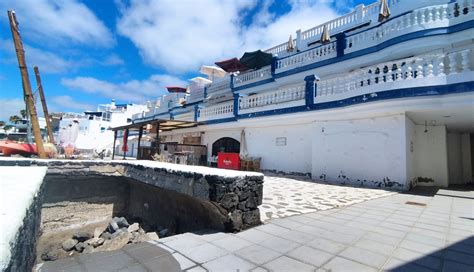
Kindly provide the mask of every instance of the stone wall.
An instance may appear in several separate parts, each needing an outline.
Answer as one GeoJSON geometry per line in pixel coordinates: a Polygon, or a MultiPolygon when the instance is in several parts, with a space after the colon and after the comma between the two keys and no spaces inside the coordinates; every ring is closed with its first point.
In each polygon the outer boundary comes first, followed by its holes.
{"type": "Polygon", "coordinates": [[[126,177],[159,188],[182,194],[217,205],[221,214],[225,217],[223,230],[232,231],[238,231],[261,223],[258,207],[262,202],[263,188],[263,175],[258,173],[233,171],[203,167],[179,165],[149,161],[110,161],[60,160],[21,159],[4,158],[0,159],[0,166],[11,166],[15,165],[26,166],[38,165],[48,167],[48,175],[68,175],[72,176],[97,175],[117,177],[126,177]]]}

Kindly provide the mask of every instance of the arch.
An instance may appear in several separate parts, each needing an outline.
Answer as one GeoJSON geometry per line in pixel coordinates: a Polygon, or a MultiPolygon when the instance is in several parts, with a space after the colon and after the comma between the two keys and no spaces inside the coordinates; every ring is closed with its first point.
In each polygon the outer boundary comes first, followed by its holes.
{"type": "Polygon", "coordinates": [[[215,141],[212,145],[212,156],[217,156],[218,151],[219,152],[238,153],[240,152],[240,142],[232,138],[228,137],[224,137],[215,141]]]}

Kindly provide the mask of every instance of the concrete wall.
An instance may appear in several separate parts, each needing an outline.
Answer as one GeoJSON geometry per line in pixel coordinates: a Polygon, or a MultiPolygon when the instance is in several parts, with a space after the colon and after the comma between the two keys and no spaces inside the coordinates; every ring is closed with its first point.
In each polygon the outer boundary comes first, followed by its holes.
{"type": "Polygon", "coordinates": [[[406,181],[410,183],[410,188],[414,186],[416,182],[417,176],[416,169],[417,169],[415,156],[416,134],[416,126],[414,122],[410,118],[406,117],[405,119],[406,147],[406,162],[407,176],[406,181]]]}
{"type": "Polygon", "coordinates": [[[457,133],[449,132],[451,133],[447,133],[447,138],[448,158],[449,184],[459,184],[463,182],[463,172],[461,152],[461,134],[457,133]]]}
{"type": "Polygon", "coordinates": [[[343,121],[315,122],[313,129],[313,137],[312,152],[313,156],[312,167],[313,178],[331,182],[380,187],[391,187],[397,189],[407,189],[406,177],[406,168],[405,115],[399,115],[395,116],[343,121]]]}
{"type": "Polygon", "coordinates": [[[415,167],[415,172],[418,179],[418,185],[432,185],[444,187],[448,186],[448,164],[447,141],[446,126],[432,126],[416,125],[415,128],[415,147],[414,145],[415,159],[414,163],[415,167]]]}
{"type": "Polygon", "coordinates": [[[473,157],[472,151],[471,153],[473,143],[472,143],[471,139],[471,134],[467,133],[463,133],[461,136],[461,156],[463,173],[462,176],[463,183],[472,183],[474,179],[473,178],[473,172],[472,161],[473,157]]]}

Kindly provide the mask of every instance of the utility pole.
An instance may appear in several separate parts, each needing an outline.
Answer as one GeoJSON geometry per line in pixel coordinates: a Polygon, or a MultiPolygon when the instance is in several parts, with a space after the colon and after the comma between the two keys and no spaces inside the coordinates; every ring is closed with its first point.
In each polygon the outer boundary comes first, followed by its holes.
{"type": "Polygon", "coordinates": [[[49,116],[48,110],[44,93],[42,85],[38,67],[34,65],[34,72],[35,74],[38,91],[39,92],[43,110],[46,121],[47,130],[50,143],[54,144],[54,138],[51,123],[49,116]]]}
{"type": "Polygon", "coordinates": [[[32,125],[37,150],[39,158],[46,158],[38,119],[35,105],[33,97],[27,68],[25,59],[25,55],[18,27],[18,21],[17,23],[15,12],[11,10],[8,11],[8,16],[12,34],[15,47],[20,70],[22,79],[22,84],[27,107],[29,111],[30,115],[30,121],[32,125]]]}

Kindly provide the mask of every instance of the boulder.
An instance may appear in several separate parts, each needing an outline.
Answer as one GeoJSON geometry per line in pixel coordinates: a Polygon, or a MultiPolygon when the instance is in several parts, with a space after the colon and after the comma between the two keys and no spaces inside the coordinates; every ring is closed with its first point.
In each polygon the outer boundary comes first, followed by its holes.
{"type": "Polygon", "coordinates": [[[71,250],[75,247],[78,242],[78,240],[74,239],[68,239],[61,243],[62,248],[66,251],[70,251],[71,250]]]}
{"type": "Polygon", "coordinates": [[[79,252],[82,252],[86,246],[87,245],[83,242],[80,242],[75,245],[75,249],[79,252]]]}
{"type": "Polygon", "coordinates": [[[114,222],[120,227],[118,228],[122,228],[124,227],[126,228],[130,225],[127,220],[123,217],[114,217],[112,220],[112,222],[114,222]]]}
{"type": "Polygon", "coordinates": [[[74,239],[75,239],[79,242],[85,242],[85,241],[90,239],[91,237],[92,239],[92,235],[86,232],[81,231],[74,233],[73,238],[74,239]]]}
{"type": "Polygon", "coordinates": [[[116,222],[115,221],[111,221],[108,226],[107,229],[109,233],[113,233],[120,229],[120,228],[116,222]]]}
{"type": "Polygon", "coordinates": [[[101,247],[101,250],[108,251],[116,250],[121,248],[127,244],[132,238],[133,237],[131,233],[127,232],[120,232],[115,238],[108,240],[107,239],[101,247]]]}
{"type": "Polygon", "coordinates": [[[93,237],[98,238],[99,238],[104,231],[106,231],[107,227],[98,227],[94,229],[93,237]]]}
{"type": "Polygon", "coordinates": [[[254,210],[244,212],[242,217],[243,221],[243,223],[246,227],[255,226],[261,224],[259,208],[254,210]]]}
{"type": "Polygon", "coordinates": [[[146,235],[147,236],[149,240],[159,240],[159,237],[157,233],[155,232],[147,232],[146,235]]]}
{"type": "Polygon", "coordinates": [[[86,241],[86,244],[94,247],[94,248],[99,246],[103,244],[105,240],[104,238],[98,238],[94,237],[86,241]]]}
{"type": "Polygon", "coordinates": [[[53,247],[50,247],[46,249],[45,250],[41,255],[41,259],[44,261],[54,261],[58,259],[59,254],[58,249],[53,247]]]}
{"type": "Polygon", "coordinates": [[[94,247],[89,245],[86,245],[82,252],[83,254],[87,254],[95,252],[94,251],[94,247]]]}
{"type": "Polygon", "coordinates": [[[237,194],[233,193],[229,193],[225,195],[224,196],[220,202],[221,206],[225,208],[227,210],[232,210],[237,206],[238,202],[238,198],[237,194]]]}
{"type": "Polygon", "coordinates": [[[103,232],[100,236],[100,238],[102,238],[106,240],[108,240],[112,238],[112,234],[108,232],[103,232]]]}
{"type": "Polygon", "coordinates": [[[134,223],[127,228],[128,232],[135,232],[139,230],[140,228],[138,223],[134,223]]]}

